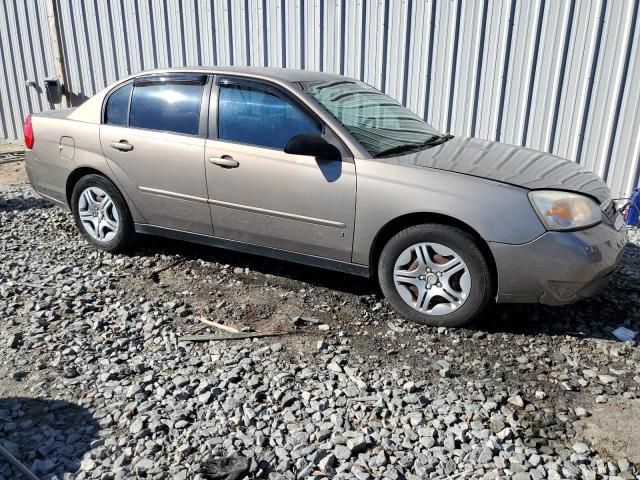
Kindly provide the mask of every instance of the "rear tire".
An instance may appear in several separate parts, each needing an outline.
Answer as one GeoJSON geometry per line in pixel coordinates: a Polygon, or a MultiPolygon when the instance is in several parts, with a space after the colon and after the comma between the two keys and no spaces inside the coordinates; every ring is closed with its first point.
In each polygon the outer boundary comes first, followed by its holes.
{"type": "Polygon", "coordinates": [[[132,218],[130,212],[122,195],[114,184],[105,177],[95,174],[91,174],[81,178],[74,186],[71,198],[71,205],[76,225],[85,238],[92,244],[103,250],[113,253],[125,251],[133,245],[135,237],[135,232],[132,218]]]}
{"type": "Polygon", "coordinates": [[[470,322],[484,310],[493,297],[493,282],[491,270],[475,239],[465,231],[448,225],[438,224],[422,224],[413,226],[399,232],[390,239],[383,249],[378,262],[378,277],[381,288],[387,300],[400,313],[413,322],[431,326],[459,327],[470,322]]]}

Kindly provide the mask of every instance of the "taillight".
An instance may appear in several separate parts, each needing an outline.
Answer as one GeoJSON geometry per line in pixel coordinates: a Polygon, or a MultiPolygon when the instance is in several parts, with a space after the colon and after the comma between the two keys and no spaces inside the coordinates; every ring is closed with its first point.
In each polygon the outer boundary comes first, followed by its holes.
{"type": "Polygon", "coordinates": [[[30,114],[26,119],[23,128],[24,136],[24,140],[26,148],[31,149],[33,148],[35,137],[34,139],[34,134],[32,126],[32,120],[30,114]]]}

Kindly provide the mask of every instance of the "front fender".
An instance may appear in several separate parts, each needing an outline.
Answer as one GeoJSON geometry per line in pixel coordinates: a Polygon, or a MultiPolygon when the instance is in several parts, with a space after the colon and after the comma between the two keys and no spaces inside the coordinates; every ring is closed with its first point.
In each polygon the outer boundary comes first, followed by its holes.
{"type": "Polygon", "coordinates": [[[356,220],[352,261],[359,264],[368,265],[370,252],[375,238],[384,226],[395,219],[409,214],[430,213],[452,217],[468,225],[486,241],[513,244],[526,243],[543,234],[545,230],[530,204],[526,189],[463,174],[414,166],[406,166],[370,160],[356,160],[357,178],[357,195],[356,220]]]}

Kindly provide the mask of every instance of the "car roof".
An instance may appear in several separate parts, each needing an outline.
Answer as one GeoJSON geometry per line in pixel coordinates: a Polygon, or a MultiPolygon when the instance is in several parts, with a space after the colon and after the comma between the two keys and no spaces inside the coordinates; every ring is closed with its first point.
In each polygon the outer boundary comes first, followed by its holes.
{"type": "Polygon", "coordinates": [[[254,74],[266,78],[287,82],[314,81],[326,81],[345,80],[349,77],[329,73],[286,68],[267,67],[231,66],[227,67],[209,66],[202,66],[198,67],[181,67],[140,72],[133,77],[157,73],[184,72],[198,72],[220,74],[254,74]]]}

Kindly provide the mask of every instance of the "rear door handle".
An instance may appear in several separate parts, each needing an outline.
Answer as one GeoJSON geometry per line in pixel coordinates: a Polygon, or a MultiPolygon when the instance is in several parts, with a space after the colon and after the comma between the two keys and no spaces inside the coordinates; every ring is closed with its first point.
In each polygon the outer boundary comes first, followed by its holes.
{"type": "Polygon", "coordinates": [[[224,168],[236,168],[240,165],[238,161],[228,156],[222,157],[209,157],[209,161],[214,164],[220,166],[224,168]]]}
{"type": "Polygon", "coordinates": [[[133,150],[134,147],[125,140],[122,140],[118,142],[111,142],[110,145],[113,148],[122,151],[129,151],[133,150]]]}

